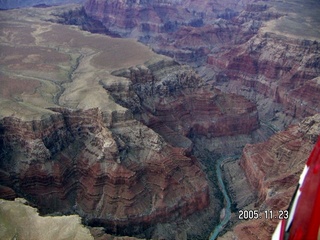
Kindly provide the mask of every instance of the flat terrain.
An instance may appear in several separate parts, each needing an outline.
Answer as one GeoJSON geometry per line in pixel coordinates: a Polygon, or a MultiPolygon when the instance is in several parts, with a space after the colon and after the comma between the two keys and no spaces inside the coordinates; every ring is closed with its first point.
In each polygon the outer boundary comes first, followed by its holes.
{"type": "Polygon", "coordinates": [[[3,239],[67,239],[88,240],[93,239],[88,229],[81,225],[80,217],[75,215],[67,216],[53,217],[51,216],[41,217],[35,208],[25,205],[23,199],[17,199],[14,201],[7,201],[0,198],[0,238],[3,239]]]}
{"type": "Polygon", "coordinates": [[[112,38],[82,31],[73,26],[59,25],[49,21],[55,17],[51,14],[66,10],[66,6],[41,9],[34,8],[0,11],[0,82],[1,86],[0,93],[0,117],[13,116],[27,120],[43,118],[49,114],[53,114],[48,108],[61,106],[71,108],[81,108],[85,109],[97,107],[110,111],[117,110],[121,111],[122,107],[116,104],[102,87],[99,82],[121,81],[121,79],[110,75],[111,71],[141,64],[157,56],[149,48],[142,45],[133,40],[112,38]]]}
{"type": "Polygon", "coordinates": [[[269,32],[273,32],[282,35],[288,36],[292,38],[307,39],[316,40],[320,40],[320,1],[316,0],[268,0],[261,3],[272,5],[272,9],[278,12],[281,12],[284,16],[279,19],[268,22],[265,27],[263,31],[269,32]]]}

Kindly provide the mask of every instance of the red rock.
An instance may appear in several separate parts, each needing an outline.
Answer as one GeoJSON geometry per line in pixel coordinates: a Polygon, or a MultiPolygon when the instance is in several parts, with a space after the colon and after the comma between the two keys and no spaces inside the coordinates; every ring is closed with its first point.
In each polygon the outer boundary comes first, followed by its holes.
{"type": "Polygon", "coordinates": [[[208,62],[215,68],[219,68],[227,80],[228,86],[225,90],[251,97],[262,96],[282,105],[285,112],[292,117],[300,120],[305,117],[318,113],[317,94],[319,87],[318,80],[318,57],[319,47],[317,42],[296,40],[265,33],[264,35],[258,34],[249,41],[221,54],[209,57],[208,62]],[[254,94],[248,94],[248,92],[254,92],[254,94]]]}
{"type": "MultiPolygon", "coordinates": [[[[129,72],[114,72],[115,75],[126,76],[131,79],[133,92],[130,96],[137,94],[140,100],[139,105],[132,102],[132,98],[126,99],[121,99],[124,106],[131,109],[136,112],[137,118],[157,132],[166,140],[175,146],[183,146],[187,148],[192,143],[186,137],[193,134],[208,136],[212,137],[231,136],[242,134],[249,134],[254,130],[258,128],[258,118],[256,106],[251,102],[240,96],[232,94],[225,94],[216,89],[209,90],[202,86],[202,81],[194,72],[187,68],[182,72],[178,67],[177,63],[170,61],[143,66],[136,68],[131,68],[129,72]]],[[[112,86],[105,85],[106,89],[111,90],[112,86]]],[[[113,94],[118,95],[114,91],[113,94]]]]}
{"type": "MultiPolygon", "coordinates": [[[[244,148],[242,157],[240,163],[247,176],[248,181],[259,194],[255,207],[261,210],[272,210],[275,215],[278,210],[286,210],[288,207],[299,180],[301,173],[313,147],[320,133],[320,115],[318,114],[305,119],[298,125],[292,126],[287,130],[276,134],[267,141],[263,143],[248,145],[244,148]]],[[[234,233],[240,238],[249,232],[252,237],[247,239],[254,239],[257,235],[262,239],[270,239],[278,222],[264,219],[264,221],[255,220],[246,222],[238,225],[234,228],[234,233]],[[264,231],[263,235],[260,231],[264,231]]]]}
{"type": "Polygon", "coordinates": [[[9,200],[12,200],[16,198],[17,196],[14,190],[8,187],[0,185],[0,194],[1,198],[9,200]]]}
{"type": "MultiPolygon", "coordinates": [[[[195,66],[206,66],[204,72],[214,69],[207,77],[221,87],[223,91],[232,92],[243,95],[254,101],[261,98],[268,99],[273,102],[273,107],[282,106],[287,119],[300,119],[318,113],[317,98],[312,99],[308,96],[315,96],[319,84],[312,84],[315,90],[310,87],[310,81],[318,77],[319,59],[319,42],[311,40],[304,40],[264,31],[260,28],[266,22],[279,18],[285,14],[277,10],[278,6],[272,7],[274,3],[263,4],[250,1],[226,1],[222,4],[217,1],[204,1],[200,2],[192,1],[178,1],[164,2],[150,1],[146,3],[115,1],[105,1],[87,0],[85,6],[86,14],[100,21],[108,28],[124,36],[134,37],[151,46],[155,51],[172,57],[181,62],[189,63],[195,66]],[[224,76],[224,81],[219,81],[220,76],[224,76]],[[311,94],[304,94],[307,90],[311,94]],[[130,22],[129,26],[126,22],[130,22]]],[[[271,114],[265,118],[272,118],[271,114]]],[[[283,120],[287,122],[292,120],[283,120]]]]}
{"type": "MultiPolygon", "coordinates": [[[[60,113],[51,116],[47,119],[26,122],[8,117],[0,121],[3,131],[1,136],[7,148],[11,150],[16,154],[7,160],[15,164],[1,166],[3,171],[8,173],[10,181],[5,182],[14,189],[27,195],[44,210],[55,211],[69,211],[73,208],[82,216],[92,220],[101,222],[110,226],[126,226],[133,224],[167,221],[174,212],[186,216],[207,206],[209,202],[208,193],[208,187],[204,174],[195,160],[185,156],[185,150],[172,147],[164,142],[156,133],[134,120],[125,121],[116,127],[107,128],[103,120],[102,114],[96,109],[71,111],[64,109],[54,109],[60,113]],[[132,134],[135,131],[138,135],[132,134]]],[[[2,191],[2,197],[8,196],[8,191],[2,191]]]]}

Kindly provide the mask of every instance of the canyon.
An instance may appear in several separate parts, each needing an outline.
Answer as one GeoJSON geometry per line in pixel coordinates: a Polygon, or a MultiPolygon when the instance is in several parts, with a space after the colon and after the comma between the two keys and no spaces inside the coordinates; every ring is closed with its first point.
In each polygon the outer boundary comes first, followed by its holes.
{"type": "MultiPolygon", "coordinates": [[[[301,5],[299,1],[226,1],[222,4],[217,1],[157,1],[87,0],[83,6],[72,5],[2,11],[0,15],[1,28],[0,123],[0,197],[11,200],[22,196],[43,215],[63,215],[78,214],[94,239],[207,239],[214,228],[224,217],[225,200],[219,188],[216,162],[221,161],[222,178],[231,201],[231,217],[217,239],[269,239],[278,221],[265,219],[240,222],[238,216],[241,209],[279,210],[287,208],[306,160],[320,132],[319,99],[320,39],[318,10],[313,6],[319,2],[310,0],[301,5]],[[300,23],[306,17],[306,23],[300,23]]],[[[8,228],[8,236],[13,237],[15,233],[8,228]]]]}
{"type": "Polygon", "coordinates": [[[48,7],[54,5],[58,5],[72,3],[82,3],[85,1],[81,0],[63,0],[65,1],[59,0],[23,0],[25,1],[17,0],[0,0],[0,9],[9,9],[20,8],[36,6],[37,7],[48,7]]]}
{"type": "Polygon", "coordinates": [[[22,197],[38,208],[41,214],[79,214],[86,226],[93,226],[93,233],[100,234],[96,227],[104,227],[103,232],[147,238],[164,238],[190,234],[200,237],[206,234],[219,219],[218,211],[222,203],[216,188],[210,186],[199,160],[193,153],[193,143],[189,136],[209,134],[218,138],[223,136],[248,135],[258,128],[257,110],[254,104],[240,96],[225,94],[216,89],[205,89],[201,78],[189,67],[178,63],[169,58],[155,54],[148,48],[132,40],[116,39],[105,36],[89,34],[73,27],[53,23],[54,14],[46,14],[51,11],[61,11],[65,7],[38,8],[7,11],[2,13],[2,70],[1,80],[3,87],[1,94],[1,197],[7,199],[22,197]],[[193,217],[193,223],[209,222],[196,230],[192,228],[184,229],[193,217]],[[45,21],[40,18],[50,17],[45,21]],[[204,113],[208,116],[198,117],[204,113]]]}
{"type": "Polygon", "coordinates": [[[242,95],[258,104],[261,119],[271,122],[278,130],[282,130],[290,124],[319,112],[318,97],[319,86],[317,78],[319,74],[319,31],[316,26],[319,21],[317,6],[319,1],[308,1],[301,5],[299,1],[228,1],[222,5],[215,1],[203,1],[200,5],[192,1],[186,1],[183,5],[178,7],[179,1],[140,3],[136,2],[132,4],[125,3],[117,4],[111,1],[98,1],[92,0],[85,3],[84,8],[87,15],[92,18],[101,22],[107,29],[124,37],[134,38],[147,45],[157,52],[172,57],[178,62],[188,64],[194,67],[200,75],[207,83],[224,91],[242,95]],[[174,17],[169,18],[171,12],[175,12],[174,17]],[[149,21],[150,17],[155,20],[149,21]],[[131,25],[125,24],[130,21],[131,25]]]}

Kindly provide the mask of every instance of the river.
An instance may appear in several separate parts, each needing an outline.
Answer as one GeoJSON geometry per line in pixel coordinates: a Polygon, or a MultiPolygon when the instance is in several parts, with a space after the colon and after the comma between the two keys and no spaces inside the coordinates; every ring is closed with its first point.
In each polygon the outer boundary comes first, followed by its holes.
{"type": "Polygon", "coordinates": [[[227,193],[225,185],[222,178],[221,165],[222,162],[227,159],[234,159],[240,156],[229,156],[227,157],[223,157],[219,158],[216,162],[216,175],[218,180],[219,188],[221,189],[224,199],[225,207],[224,205],[225,211],[225,215],[223,219],[214,229],[211,233],[209,239],[210,240],[214,240],[218,237],[219,233],[223,230],[226,224],[227,224],[231,217],[231,201],[227,193]]]}

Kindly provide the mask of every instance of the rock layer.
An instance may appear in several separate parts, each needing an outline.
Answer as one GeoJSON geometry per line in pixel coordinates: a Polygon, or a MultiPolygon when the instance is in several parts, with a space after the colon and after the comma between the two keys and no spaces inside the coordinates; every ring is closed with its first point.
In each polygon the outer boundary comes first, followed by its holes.
{"type": "MultiPolygon", "coordinates": [[[[261,211],[270,210],[276,215],[278,210],[286,210],[290,203],[306,161],[309,156],[320,133],[320,115],[319,114],[306,118],[297,125],[293,125],[286,130],[278,133],[273,136],[267,141],[263,143],[248,145],[244,148],[240,163],[251,186],[258,195],[257,201],[251,207],[261,211]]],[[[232,234],[240,239],[244,238],[249,239],[255,239],[259,237],[263,239],[269,239],[273,233],[278,221],[274,219],[273,220],[262,218],[264,219],[243,222],[235,227],[232,234]]]]}
{"type": "MultiPolygon", "coordinates": [[[[128,77],[133,84],[129,87],[133,90],[130,96],[136,94],[137,98],[135,103],[132,102],[133,98],[122,98],[114,91],[115,97],[125,106],[132,109],[136,118],[141,120],[145,124],[157,132],[173,145],[188,148],[191,144],[190,140],[186,138],[194,135],[207,136],[210,138],[226,136],[233,136],[243,134],[249,134],[259,127],[256,106],[250,102],[239,96],[225,94],[216,89],[207,89],[200,78],[187,68],[183,71],[175,61],[164,61],[157,63],[148,63],[147,65],[114,72],[115,75],[128,77]]],[[[105,88],[109,90],[114,87],[106,84],[105,88]]]]}
{"type": "MultiPolygon", "coordinates": [[[[208,181],[197,158],[193,154],[192,135],[201,135],[223,137],[249,133],[259,127],[256,106],[242,97],[222,93],[218,90],[209,88],[191,68],[180,64],[167,57],[157,55],[135,41],[90,34],[73,27],[59,25],[52,20],[61,7],[41,9],[16,10],[3,13],[4,28],[0,33],[3,40],[2,46],[6,55],[1,60],[4,66],[1,70],[0,81],[5,83],[0,94],[0,157],[1,197],[13,198],[20,195],[39,207],[41,213],[78,213],[88,225],[101,226],[109,233],[128,235],[142,234],[142,237],[152,237],[152,227],[156,228],[156,236],[163,236],[165,222],[183,222],[190,214],[199,214],[200,218],[193,217],[195,222],[205,221],[210,226],[220,217],[213,214],[220,208],[220,199],[213,195],[218,191],[209,188],[208,181]],[[16,87],[10,87],[9,81],[13,81],[16,87]],[[51,20],[46,23],[38,18],[51,20]],[[206,213],[204,209],[210,209],[210,214],[206,213]],[[32,85],[24,87],[29,81],[32,85]]],[[[172,231],[170,238],[187,233],[179,228],[172,231]]],[[[209,230],[201,226],[196,232],[201,236],[209,230]]]]}
{"type": "MultiPolygon", "coordinates": [[[[210,188],[196,158],[192,156],[193,144],[209,144],[201,147],[217,154],[216,140],[242,142],[253,140],[249,136],[255,129],[261,136],[267,132],[258,128],[258,111],[262,126],[273,132],[294,121],[319,112],[319,48],[317,38],[306,40],[270,30],[269,23],[285,20],[286,14],[271,6],[277,3],[271,0],[263,4],[250,1],[225,1],[223,6],[217,1],[204,1],[200,4],[193,1],[116,1],[88,0],[85,5],[86,17],[91,18],[94,30],[138,39],[149,44],[156,50],[183,62],[193,63],[208,82],[203,82],[192,70],[166,58],[155,56],[140,45],[127,41],[111,39],[81,33],[75,29],[33,19],[40,13],[33,9],[27,16],[28,24],[20,17],[7,22],[1,33],[5,51],[12,54],[1,59],[4,66],[1,70],[0,80],[6,88],[0,92],[1,116],[0,124],[1,168],[1,193],[10,199],[19,194],[25,196],[41,207],[43,212],[78,212],[88,224],[105,226],[108,231],[133,234],[155,223],[181,219],[214,203],[217,199],[213,197],[209,200],[210,188]],[[237,95],[223,93],[211,86],[217,86],[223,91],[241,94],[258,103],[258,110],[255,104],[237,95]],[[32,82],[26,89],[18,85],[32,82]],[[10,88],[8,82],[14,82],[17,88],[10,88]],[[10,29],[20,29],[12,34],[10,29]]],[[[310,143],[306,128],[291,127],[288,131],[274,136],[264,145],[247,145],[241,163],[253,188],[258,192],[259,200],[255,205],[265,209],[275,209],[285,207],[298,177],[301,161],[288,161],[295,156],[306,157],[310,143]],[[274,171],[271,164],[279,167],[274,171]]],[[[268,238],[276,222],[258,222],[238,225],[234,230],[239,237],[250,234],[255,238],[264,228],[262,236],[268,238]]],[[[56,15],[40,14],[43,18],[57,23],[56,15]]]]}
{"type": "Polygon", "coordinates": [[[240,163],[246,173],[248,179],[252,186],[258,190],[260,199],[271,208],[277,207],[280,209],[286,207],[291,199],[292,193],[295,189],[298,179],[308,157],[320,133],[320,123],[319,114],[305,119],[298,125],[292,126],[285,131],[278,133],[270,138],[267,142],[259,144],[248,145],[244,148],[242,157],[240,163]]]}
{"type": "MultiPolygon", "coordinates": [[[[265,139],[279,130],[319,112],[319,44],[320,36],[317,27],[319,23],[313,1],[291,2],[266,1],[262,2],[244,1],[228,1],[224,7],[216,2],[201,2],[196,5],[186,1],[177,6],[177,2],[169,2],[103,1],[88,0],[84,7],[88,15],[101,22],[107,28],[124,37],[133,37],[150,46],[156,51],[174,58],[179,61],[193,65],[205,79],[209,83],[225,92],[230,92],[242,95],[256,103],[262,128],[257,130],[258,140],[265,139]],[[176,10],[176,14],[166,14],[172,11],[176,10]],[[301,19],[308,19],[305,25],[301,19]],[[240,3],[235,8],[234,2],[240,3]]],[[[217,136],[222,141],[248,141],[246,137],[238,136],[249,132],[241,132],[234,124],[233,113],[224,108],[225,117],[220,119],[219,102],[228,107],[227,102],[234,104],[239,101],[235,95],[226,97],[217,90],[209,91],[194,88],[191,92],[175,85],[171,89],[157,88],[158,81],[150,72],[148,65],[122,74],[133,82],[131,86],[138,97],[137,101],[142,105],[134,108],[134,115],[163,136],[170,136],[165,139],[175,146],[189,147],[192,143],[182,136],[197,136],[196,144],[205,144],[205,148],[217,153],[226,147],[217,147],[217,136]],[[141,72],[146,72],[151,80],[144,79],[143,84],[137,84],[135,78],[141,79],[141,72]],[[202,118],[190,117],[190,113],[194,113],[202,118]],[[187,107],[176,99],[188,102],[187,107]],[[152,101],[150,95],[156,96],[152,101]],[[214,99],[215,104],[209,103],[214,99]]],[[[273,137],[264,145],[249,145],[245,148],[241,162],[249,182],[260,195],[256,207],[275,210],[286,207],[299,176],[301,165],[308,155],[308,151],[312,143],[307,141],[306,133],[295,126],[273,137]],[[290,161],[291,157],[298,161],[290,161]],[[277,148],[277,154],[272,152],[277,148]],[[274,165],[279,166],[274,171],[274,165]]],[[[261,238],[269,238],[276,223],[272,221],[257,221],[235,227],[240,239],[250,237],[255,240],[259,231],[261,238]]],[[[256,129],[254,118],[255,111],[248,111],[253,115],[245,120],[241,116],[238,121],[248,129],[256,129]]],[[[240,199],[242,207],[248,200],[239,194],[234,194],[240,199]]],[[[122,100],[124,106],[135,105],[122,100]]],[[[234,167],[230,165],[230,178],[234,167]]]]}
{"type": "Polygon", "coordinates": [[[64,4],[69,3],[78,3],[85,2],[82,0],[68,0],[64,1],[60,0],[44,0],[46,1],[30,0],[23,1],[15,0],[0,0],[0,8],[3,9],[8,9],[26,7],[36,6],[43,7],[48,7],[48,5],[64,4]]]}
{"type": "Polygon", "coordinates": [[[175,212],[186,216],[195,211],[205,208],[209,204],[208,193],[208,187],[203,173],[194,158],[187,157],[184,149],[171,147],[157,134],[132,118],[113,121],[109,127],[104,120],[103,115],[98,109],[82,110],[51,109],[58,112],[43,120],[25,121],[9,117],[2,119],[0,124],[2,131],[1,137],[3,150],[9,154],[2,155],[3,159],[1,166],[2,171],[10,175],[7,179],[2,179],[2,184],[8,186],[32,200],[39,206],[42,211],[51,212],[61,211],[66,212],[71,209],[95,224],[104,224],[111,228],[138,224],[155,222],[167,220],[175,212]]]}
{"type": "Polygon", "coordinates": [[[17,196],[23,196],[33,204],[37,205],[42,213],[78,213],[87,224],[103,226],[109,233],[137,234],[157,223],[180,219],[206,208],[210,202],[208,183],[197,159],[191,155],[190,149],[173,146],[165,141],[159,134],[135,119],[132,111],[116,103],[110,92],[103,87],[103,82],[110,84],[119,83],[122,97],[133,94],[125,87],[129,80],[114,76],[109,73],[117,69],[138,65],[148,60],[157,62],[163,59],[140,44],[130,40],[112,39],[108,37],[93,35],[73,28],[39,20],[47,18],[53,10],[62,11],[58,6],[54,8],[19,10],[3,12],[1,17],[4,27],[1,32],[2,47],[7,55],[2,58],[3,66],[0,81],[5,83],[0,94],[0,156],[1,160],[0,173],[1,197],[13,198],[17,196]],[[6,83],[13,78],[16,89],[6,83]],[[22,87],[28,80],[33,84],[27,88],[22,87]],[[13,50],[15,45],[19,45],[19,51],[13,50]]]}
{"type": "Polygon", "coordinates": [[[123,37],[133,37],[150,46],[156,51],[174,58],[180,62],[187,63],[197,67],[200,73],[212,84],[225,92],[231,92],[242,95],[258,103],[261,119],[269,122],[277,129],[283,129],[290,124],[319,112],[318,100],[319,82],[319,46],[320,34],[316,27],[319,23],[313,5],[319,3],[305,2],[301,4],[287,3],[286,9],[282,3],[270,0],[266,2],[242,1],[229,1],[222,4],[214,1],[205,1],[196,4],[191,1],[158,2],[154,1],[145,2],[127,1],[105,1],[87,0],[85,4],[85,10],[88,15],[102,23],[107,28],[123,37]],[[300,17],[310,19],[307,24],[301,23],[300,17]],[[168,14],[174,10],[176,14],[168,14]]]}
{"type": "MultiPolygon", "coordinates": [[[[228,90],[247,96],[252,99],[260,96],[271,99],[276,104],[281,105],[284,112],[292,118],[301,120],[304,117],[313,115],[319,112],[318,97],[319,85],[319,66],[319,45],[317,41],[295,40],[285,37],[275,36],[266,33],[255,36],[248,42],[218,58],[220,62],[224,62],[225,71],[223,70],[225,80],[228,79],[228,90]]],[[[271,119],[274,112],[269,114],[271,119]]],[[[221,86],[226,86],[223,82],[221,86]]],[[[276,114],[275,118],[280,117],[276,114]]]]}
{"type": "Polygon", "coordinates": [[[229,8],[230,11],[236,11],[243,8],[246,3],[250,1],[246,0],[238,1],[226,1],[222,4],[218,1],[203,1],[199,3],[192,1],[182,1],[178,0],[172,1],[158,1],[114,0],[110,1],[100,0],[87,0],[84,5],[86,13],[93,18],[102,22],[106,28],[112,31],[117,32],[122,36],[139,37],[146,39],[160,33],[170,33],[176,31],[179,27],[184,25],[195,26],[203,26],[206,17],[211,17],[220,15],[225,13],[225,9],[229,8]]]}

